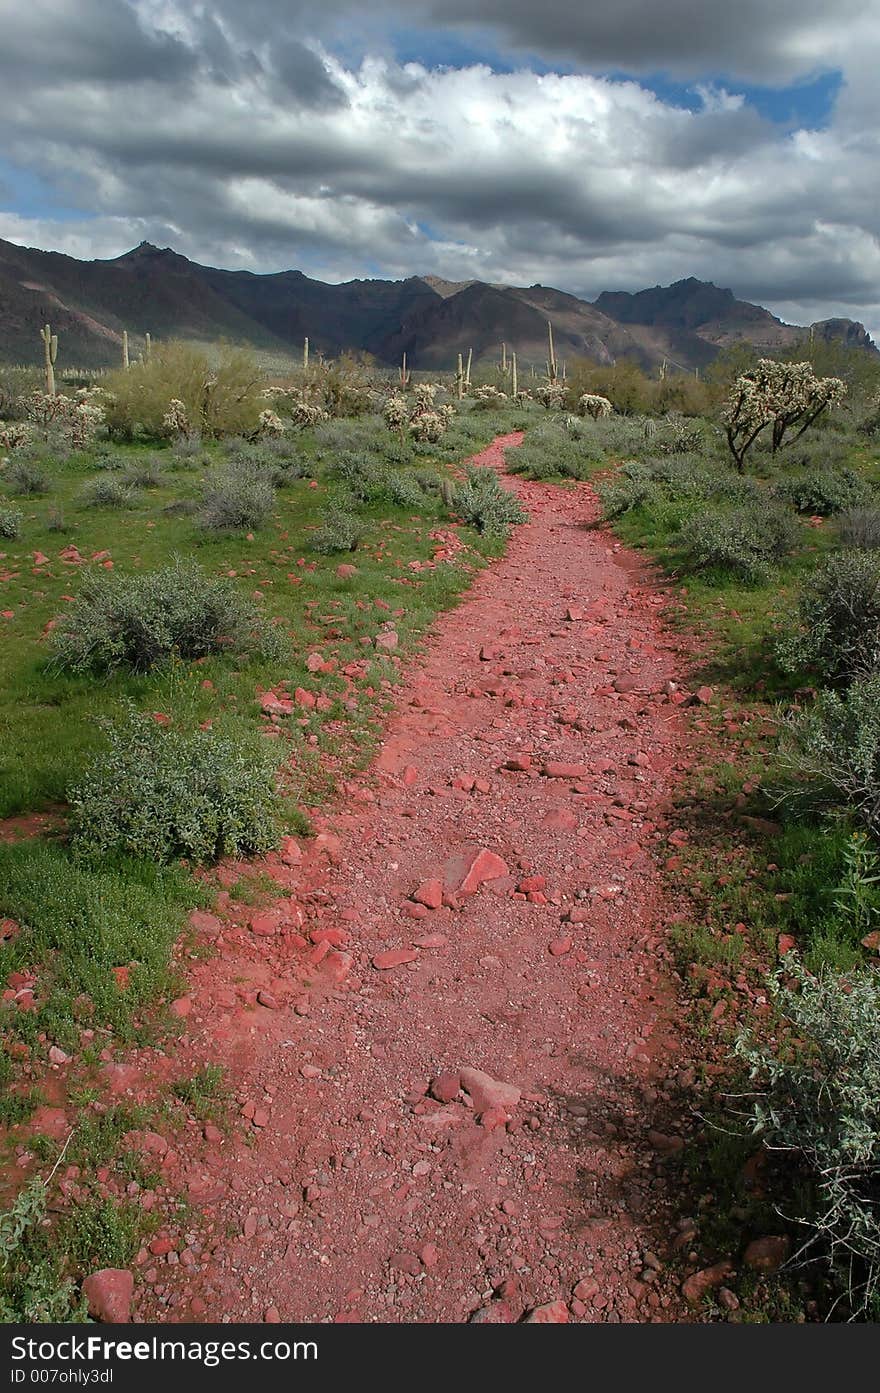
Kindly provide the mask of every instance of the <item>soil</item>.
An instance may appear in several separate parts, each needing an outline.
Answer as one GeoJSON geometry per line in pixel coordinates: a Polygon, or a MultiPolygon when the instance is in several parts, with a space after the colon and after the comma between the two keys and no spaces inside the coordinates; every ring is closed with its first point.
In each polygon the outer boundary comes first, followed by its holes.
{"type": "MultiPolygon", "coordinates": [[[[664,625],[665,594],[645,564],[596,523],[597,503],[588,484],[569,489],[507,477],[531,516],[456,608],[439,619],[397,693],[380,751],[364,775],[345,785],[312,839],[289,839],[264,865],[279,887],[277,904],[251,911],[220,894],[216,913],[193,916],[214,952],[189,962],[190,991],[174,1008],[187,1024],[174,1068],[190,1075],[208,1063],[222,1064],[232,1090],[230,1127],[197,1124],[161,1158],[163,1174],[193,1206],[183,1229],[162,1229],[136,1262],[136,1320],[342,1322],[674,1321],[690,1319],[674,1270],[688,1060],[676,979],[663,942],[672,912],[658,867],[668,845],[670,799],[687,764],[683,641],[664,625]]],[[[497,469],[522,437],[508,435],[476,459],[497,469]]],[[[138,1070],[115,1074],[116,1092],[138,1091],[138,1070]]]]}

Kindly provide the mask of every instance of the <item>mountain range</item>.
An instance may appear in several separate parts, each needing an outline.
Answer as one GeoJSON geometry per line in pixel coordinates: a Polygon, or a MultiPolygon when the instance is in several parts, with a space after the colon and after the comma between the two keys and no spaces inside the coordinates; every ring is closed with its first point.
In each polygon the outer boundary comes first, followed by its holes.
{"type": "Polygon", "coordinates": [[[766,351],[794,344],[809,334],[879,354],[861,322],[833,318],[807,326],[786,325],[763,307],[737,299],[730,290],[692,278],[637,292],[605,291],[593,302],[538,284],[526,288],[424,276],[395,281],[375,279],[328,285],[295,270],[263,274],[206,267],[146,242],[115,259],[84,261],[56,252],[21,247],[0,239],[0,361],[24,363],[40,361],[39,330],[48,321],[60,339],[59,365],[102,366],[119,364],[123,329],[128,331],[135,349],[144,334],[215,342],[222,339],[283,355],[299,354],[308,335],[312,352],[333,356],[346,349],[370,352],[380,363],[397,364],[405,351],[410,367],[452,371],[459,352],[473,351],[474,362],[499,359],[502,341],[515,351],[523,368],[543,365],[547,352],[547,323],[552,321],[557,357],[587,356],[605,365],[626,357],[653,371],[663,362],[689,372],[707,366],[722,349],[742,339],[766,351]]]}

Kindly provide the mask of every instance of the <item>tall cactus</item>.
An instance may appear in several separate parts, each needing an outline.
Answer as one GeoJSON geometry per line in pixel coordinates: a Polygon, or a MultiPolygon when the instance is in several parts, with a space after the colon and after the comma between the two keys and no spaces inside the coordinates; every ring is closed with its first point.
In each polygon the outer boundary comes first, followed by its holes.
{"type": "Polygon", "coordinates": [[[308,369],[309,363],[309,339],[306,335],[304,339],[303,352],[303,370],[305,373],[308,369]]]}
{"type": "Polygon", "coordinates": [[[462,354],[459,352],[457,356],[457,368],[455,380],[458,400],[462,400],[464,396],[464,390],[465,382],[463,360],[462,354]]]}
{"type": "Polygon", "coordinates": [[[151,333],[146,331],[142,359],[143,363],[148,363],[151,358],[152,346],[151,333]]]}
{"type": "Polygon", "coordinates": [[[122,339],[122,362],[124,370],[128,370],[130,365],[129,354],[129,342],[127,330],[123,330],[122,339]]]}
{"type": "Polygon", "coordinates": [[[472,348],[468,350],[467,365],[465,379],[465,385],[468,390],[470,388],[471,378],[472,352],[472,348]]]}
{"type": "Polygon", "coordinates": [[[511,384],[512,396],[515,398],[518,394],[517,361],[515,350],[511,356],[511,373],[512,377],[511,384]]]}
{"type": "Polygon", "coordinates": [[[407,372],[407,356],[405,352],[402,355],[402,363],[399,371],[400,375],[400,384],[401,390],[405,391],[411,379],[411,372],[407,372]]]}
{"type": "Polygon", "coordinates": [[[44,362],[46,382],[46,391],[48,396],[55,396],[56,392],[54,366],[57,358],[58,342],[57,335],[52,334],[50,325],[46,324],[41,331],[41,336],[44,346],[44,362]]]}
{"type": "Polygon", "coordinates": [[[548,335],[549,353],[547,365],[548,369],[548,378],[551,383],[557,382],[558,368],[554,346],[552,324],[548,319],[548,335]]]}
{"type": "Polygon", "coordinates": [[[502,341],[501,350],[501,371],[506,376],[508,370],[507,347],[506,342],[502,341]]]}

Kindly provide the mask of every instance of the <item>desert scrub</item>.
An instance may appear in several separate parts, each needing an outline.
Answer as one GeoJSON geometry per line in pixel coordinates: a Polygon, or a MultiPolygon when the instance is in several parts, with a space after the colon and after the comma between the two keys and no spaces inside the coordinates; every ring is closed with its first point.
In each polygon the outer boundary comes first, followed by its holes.
{"type": "Polygon", "coordinates": [[[121,509],[130,506],[134,498],[134,490],[121,480],[106,473],[88,481],[83,486],[79,495],[79,502],[82,507],[100,509],[121,509]]]}
{"type": "Polygon", "coordinates": [[[29,460],[14,460],[0,475],[7,491],[15,496],[33,496],[46,493],[49,489],[49,481],[39,466],[29,460]]]}
{"type": "Polygon", "coordinates": [[[23,520],[23,513],[17,508],[0,505],[0,538],[13,540],[19,537],[23,520]]]}
{"type": "MultiPolygon", "coordinates": [[[[845,692],[822,691],[809,709],[788,719],[780,749],[780,762],[800,784],[806,783],[814,792],[814,802],[825,801],[849,809],[875,834],[880,833],[880,672],[854,681],[845,692]]],[[[799,802],[797,784],[788,796],[795,803],[799,802]]]]}
{"type": "Polygon", "coordinates": [[[825,683],[842,687],[856,678],[873,672],[880,667],[880,557],[874,551],[853,550],[837,553],[816,569],[803,586],[798,599],[796,630],[779,638],[776,656],[787,671],[814,670],[825,683]]]}
{"type": "Polygon", "coordinates": [[[863,478],[850,468],[831,469],[827,468],[812,471],[785,479],[773,486],[773,493],[780,501],[790,504],[798,513],[822,516],[829,516],[866,503],[871,498],[871,489],[863,478]]]}
{"type": "Polygon", "coordinates": [[[257,531],[265,524],[276,502],[276,492],[270,478],[265,473],[232,467],[212,478],[204,488],[197,523],[202,531],[215,532],[257,531]]]}
{"type": "Polygon", "coordinates": [[[43,1181],[37,1176],[17,1194],[10,1207],[0,1214],[0,1323],[53,1323],[85,1318],[84,1313],[77,1310],[74,1281],[63,1274],[60,1254],[47,1229],[48,1190],[43,1181]]]}
{"type": "Polygon", "coordinates": [[[511,527],[527,520],[527,516],[515,494],[503,488],[494,469],[488,467],[466,466],[465,479],[454,488],[452,496],[452,506],[465,523],[475,528],[480,534],[506,540],[511,527]]]}
{"type": "Polygon", "coordinates": [[[184,731],[159,725],[153,717],[129,708],[119,720],[104,722],[105,744],[80,781],[70,792],[72,841],[77,854],[92,858],[118,852],[166,863],[182,856],[201,864],[224,855],[250,855],[271,849],[277,836],[279,804],[275,780],[280,755],[265,740],[237,728],[184,731]]]}
{"type": "Polygon", "coordinates": [[[742,1033],[735,1051],[746,1063],[756,1090],[751,1103],[751,1127],[769,1151],[786,1153],[806,1181],[806,1204],[796,1219],[806,1237],[800,1254],[825,1258],[851,1314],[877,1315],[880,1273],[880,979],[870,967],[843,975],[824,970],[814,977],[790,954],[784,966],[771,981],[771,997],[779,1019],[773,1034],[742,1033]]]}
{"type": "Polygon", "coordinates": [[[324,510],[322,523],[312,535],[310,544],[312,549],[320,554],[329,555],[356,550],[364,531],[363,527],[350,510],[337,506],[324,510]]]}
{"type": "Polygon", "coordinates": [[[794,549],[799,535],[799,526],[789,513],[769,502],[722,510],[706,509],[696,513],[687,520],[675,540],[684,553],[688,570],[734,576],[748,584],[756,584],[767,579],[773,564],[794,549]]]}
{"type": "Polygon", "coordinates": [[[124,667],[143,673],[174,655],[190,660],[217,653],[253,654],[268,661],[282,656],[284,641],[277,627],[271,625],[259,608],[228,579],[210,577],[195,563],[179,559],[168,566],[147,574],[128,576],[98,571],[86,575],[76,601],[60,616],[52,633],[53,664],[60,669],[73,672],[110,671],[124,667]]]}
{"type": "Polygon", "coordinates": [[[880,548],[880,507],[855,507],[842,512],[838,519],[838,536],[843,547],[870,550],[880,548]]]}

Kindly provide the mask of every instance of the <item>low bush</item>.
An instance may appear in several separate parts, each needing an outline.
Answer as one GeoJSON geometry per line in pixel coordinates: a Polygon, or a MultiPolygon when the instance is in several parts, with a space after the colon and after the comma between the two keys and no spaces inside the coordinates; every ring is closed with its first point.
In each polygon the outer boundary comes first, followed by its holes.
{"type": "Polygon", "coordinates": [[[23,513],[18,509],[6,506],[0,506],[0,538],[13,540],[19,537],[23,520],[23,513]]]}
{"type": "Polygon", "coordinates": [[[591,476],[603,460],[602,452],[592,441],[592,421],[572,417],[560,424],[554,421],[542,422],[527,434],[522,444],[507,454],[506,465],[509,472],[534,480],[559,477],[583,480],[591,476]]]}
{"type": "Polygon", "coordinates": [[[515,494],[502,486],[496,472],[490,467],[466,466],[466,479],[454,488],[452,497],[453,507],[465,523],[473,527],[481,534],[502,539],[508,537],[511,527],[527,520],[527,516],[515,494]]]}
{"type": "Polygon", "coordinates": [[[66,1322],[84,1315],[77,1312],[74,1281],[63,1274],[61,1257],[47,1232],[48,1191],[43,1181],[36,1177],[17,1193],[9,1209],[0,1212],[0,1320],[4,1323],[41,1323],[66,1322]]]}
{"type": "Polygon", "coordinates": [[[122,475],[122,482],[124,486],[134,489],[151,489],[160,487],[164,481],[164,474],[161,461],[155,456],[133,462],[126,467],[122,475]]]}
{"type": "Polygon", "coordinates": [[[18,496],[32,496],[47,493],[50,485],[47,477],[37,465],[25,459],[16,459],[8,465],[1,476],[8,493],[18,496]]]}
{"type": "Polygon", "coordinates": [[[204,487],[197,524],[203,531],[216,532],[257,531],[265,524],[276,503],[276,492],[271,480],[264,473],[231,467],[217,474],[204,487]]]}
{"type": "Polygon", "coordinates": [[[363,535],[363,527],[350,511],[341,507],[332,507],[324,511],[322,524],[313,534],[311,540],[312,549],[321,554],[329,555],[337,553],[355,551],[363,535]]]}
{"type": "Polygon", "coordinates": [[[777,657],[786,671],[814,670],[826,684],[843,686],[860,676],[868,675],[880,668],[880,557],[868,550],[849,550],[834,555],[816,569],[801,589],[797,607],[797,626],[794,631],[783,635],[777,643],[777,657]]]}
{"type": "Polygon", "coordinates": [[[188,661],[219,652],[254,653],[268,660],[280,656],[284,644],[277,628],[270,625],[260,610],[227,579],[211,577],[191,561],[177,560],[171,565],[147,574],[129,576],[101,571],[87,574],[75,602],[62,613],[52,634],[53,662],[59,669],[76,672],[109,671],[124,667],[143,673],[175,654],[188,661]]]}
{"type": "Polygon", "coordinates": [[[212,363],[205,351],[186,343],[171,341],[155,344],[148,360],[133,363],[130,369],[110,373],[106,379],[105,416],[112,437],[131,440],[139,431],[151,438],[173,438],[179,434],[210,437],[253,434],[259,427],[259,417],[266,404],[261,395],[262,385],[261,373],[255,358],[247,351],[231,348],[222,350],[217,361],[212,363]],[[175,412],[168,414],[171,401],[180,403],[175,412]]]}
{"type": "MultiPolygon", "coordinates": [[[[813,786],[815,802],[848,807],[875,834],[880,833],[880,672],[853,682],[845,692],[822,691],[810,709],[793,716],[786,722],[780,753],[781,766],[793,775],[797,783],[813,786]]],[[[798,799],[797,787],[788,795],[798,799]]]]}
{"type": "Polygon", "coordinates": [[[788,478],[774,485],[773,493],[779,500],[792,506],[801,514],[829,516],[866,503],[871,496],[871,489],[862,477],[850,468],[822,468],[788,478]]]}
{"type": "Polygon", "coordinates": [[[165,727],[131,707],[120,720],[105,724],[106,744],[70,794],[72,843],[77,853],[90,858],[121,852],[165,864],[183,856],[201,864],[223,855],[248,855],[266,851],[275,843],[278,824],[278,800],[275,783],[279,753],[266,741],[242,730],[200,729],[190,732],[165,727]]]}
{"type": "Polygon", "coordinates": [[[696,571],[719,572],[734,576],[747,583],[756,583],[766,579],[774,562],[793,550],[799,535],[798,525],[787,512],[767,502],[721,510],[707,508],[694,513],[687,521],[675,540],[685,553],[689,569],[696,571]]]}
{"type": "Polygon", "coordinates": [[[870,507],[855,507],[841,513],[838,521],[839,535],[842,546],[847,547],[868,550],[880,548],[880,508],[870,507]]]}
{"type": "Polygon", "coordinates": [[[90,508],[121,509],[130,506],[134,497],[133,491],[125,482],[111,475],[101,475],[84,483],[79,495],[79,502],[82,507],[90,508]]]}
{"type": "Polygon", "coordinates": [[[865,1313],[876,1317],[880,1286],[880,979],[872,968],[841,975],[825,969],[814,977],[790,954],[770,985],[779,1022],[772,1033],[741,1033],[735,1052],[745,1061],[757,1091],[751,1105],[753,1130],[770,1152],[787,1154],[805,1182],[799,1189],[805,1205],[796,1218],[806,1237],[800,1256],[824,1257],[852,1316],[865,1313]]]}

